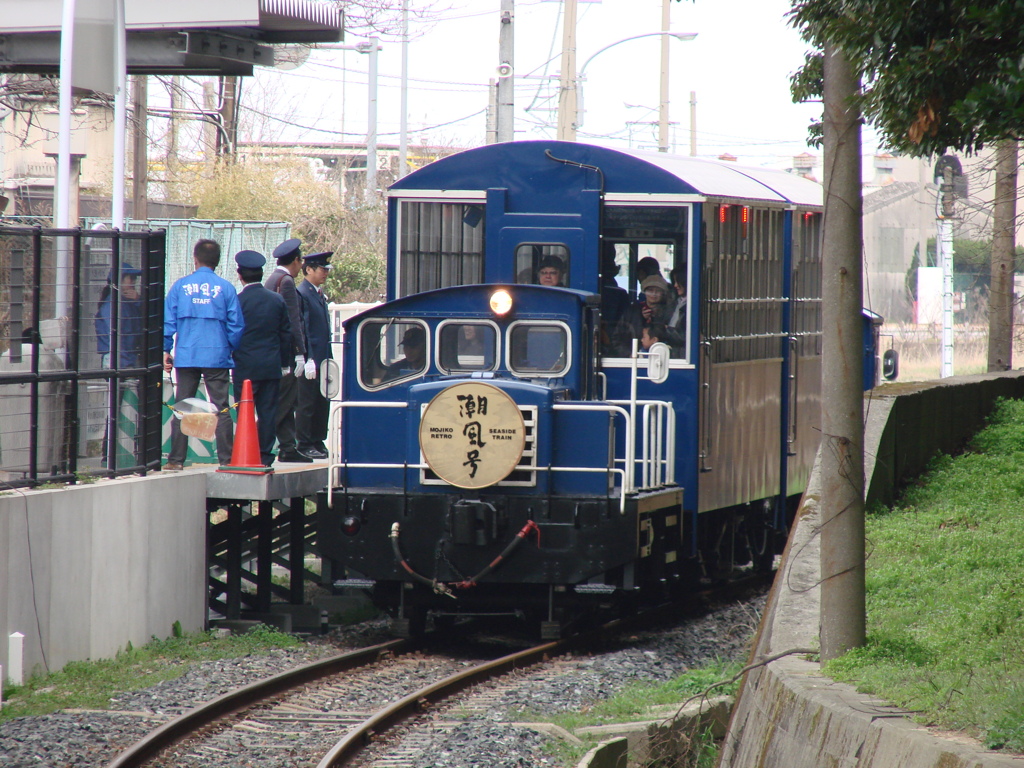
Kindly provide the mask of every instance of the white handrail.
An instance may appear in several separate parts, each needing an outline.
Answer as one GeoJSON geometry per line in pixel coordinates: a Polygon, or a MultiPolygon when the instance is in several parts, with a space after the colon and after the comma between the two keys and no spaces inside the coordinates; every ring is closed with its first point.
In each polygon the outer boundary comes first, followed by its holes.
{"type": "Polygon", "coordinates": [[[628,485],[628,491],[632,492],[635,488],[634,477],[634,462],[629,459],[635,455],[635,444],[634,415],[618,405],[612,404],[585,404],[555,403],[552,410],[603,411],[611,413],[617,413],[623,416],[626,422],[626,434],[624,486],[628,485]]]}
{"type": "MultiPolygon", "coordinates": [[[[573,411],[597,411],[620,415],[625,421],[624,457],[613,461],[623,463],[623,468],[611,467],[547,467],[525,466],[516,468],[531,471],[581,472],[592,473],[613,473],[621,476],[620,511],[625,511],[625,495],[636,491],[636,463],[640,462],[641,487],[648,488],[674,482],[675,436],[675,413],[669,402],[658,400],[638,400],[634,398],[627,401],[609,401],[601,403],[555,403],[552,410],[573,411]],[[642,456],[638,459],[636,455],[635,408],[643,406],[642,456]]],[[[333,490],[337,473],[342,468],[365,469],[430,469],[427,464],[393,463],[349,463],[341,460],[338,430],[342,408],[407,408],[409,404],[399,401],[347,401],[332,403],[329,419],[328,504],[333,504],[333,490]]]]}

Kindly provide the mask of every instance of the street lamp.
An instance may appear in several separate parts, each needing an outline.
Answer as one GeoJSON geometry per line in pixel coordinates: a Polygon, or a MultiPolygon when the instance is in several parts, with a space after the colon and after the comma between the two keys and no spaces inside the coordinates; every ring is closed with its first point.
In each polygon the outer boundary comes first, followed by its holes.
{"type": "MultiPolygon", "coordinates": [[[[576,141],[576,129],[583,124],[582,112],[575,97],[577,89],[581,92],[581,88],[577,87],[572,93],[572,97],[564,110],[560,109],[559,113],[558,132],[559,138],[571,141],[576,141]]],[[[689,41],[697,38],[697,33],[651,32],[632,36],[611,43],[599,49],[585,60],[578,73],[576,80],[582,83],[583,78],[586,68],[595,57],[607,50],[623,43],[642,38],[655,36],[664,37],[672,37],[682,41],[689,41]]],[[[663,68],[662,73],[663,82],[667,82],[667,73],[663,68]]],[[[667,121],[667,110],[664,117],[667,121]]],[[[663,102],[667,105],[667,99],[663,102]]]]}

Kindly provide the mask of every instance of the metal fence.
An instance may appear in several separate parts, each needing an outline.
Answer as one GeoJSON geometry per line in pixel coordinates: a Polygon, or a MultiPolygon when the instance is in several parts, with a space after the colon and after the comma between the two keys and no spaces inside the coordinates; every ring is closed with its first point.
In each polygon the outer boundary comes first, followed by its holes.
{"type": "Polygon", "coordinates": [[[159,468],[161,454],[162,325],[165,282],[166,233],[163,229],[134,232],[87,229],[59,230],[40,227],[0,226],[0,483],[9,486],[35,486],[43,483],[81,480],[88,475],[123,475],[159,468]]]}

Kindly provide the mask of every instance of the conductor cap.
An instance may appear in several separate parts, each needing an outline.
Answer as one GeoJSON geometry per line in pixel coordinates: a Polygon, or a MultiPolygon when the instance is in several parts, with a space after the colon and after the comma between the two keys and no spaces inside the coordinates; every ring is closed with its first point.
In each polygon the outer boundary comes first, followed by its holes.
{"type": "Polygon", "coordinates": [[[292,238],[283,242],[274,249],[273,256],[276,259],[290,259],[299,254],[301,243],[299,239],[292,238]]]}
{"type": "Polygon", "coordinates": [[[266,264],[266,258],[261,254],[252,250],[242,250],[235,255],[235,261],[239,268],[260,269],[266,264]]]}
{"type": "Polygon", "coordinates": [[[304,266],[317,267],[324,267],[328,269],[332,266],[329,261],[333,254],[333,252],[320,252],[302,256],[303,260],[304,266]]]}

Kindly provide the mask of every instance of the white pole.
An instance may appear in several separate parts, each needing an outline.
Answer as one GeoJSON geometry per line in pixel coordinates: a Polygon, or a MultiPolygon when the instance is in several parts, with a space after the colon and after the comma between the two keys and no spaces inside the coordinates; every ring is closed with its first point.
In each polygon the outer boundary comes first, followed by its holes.
{"type": "Polygon", "coordinates": [[[953,199],[952,168],[947,166],[943,171],[943,178],[939,191],[937,248],[939,257],[939,264],[942,271],[942,342],[940,378],[953,377],[953,310],[952,305],[953,283],[953,250],[952,237],[953,199]]]}
{"type": "Polygon", "coordinates": [[[942,291],[942,345],[941,378],[954,376],[953,357],[953,263],[952,221],[948,218],[942,218],[939,223],[939,237],[941,244],[941,262],[943,286],[942,291]]]}
{"type": "MultiPolygon", "coordinates": [[[[76,0],[64,0],[63,7],[60,56],[58,152],[56,185],[54,191],[54,226],[59,229],[68,229],[70,222],[71,131],[72,109],[72,71],[75,10],[76,0]]],[[[68,251],[64,238],[59,238],[56,256],[55,297],[58,316],[63,315],[67,309],[68,299],[67,277],[68,267],[68,251]]]]}
{"type": "Polygon", "coordinates": [[[379,48],[378,38],[372,36],[369,40],[369,91],[367,141],[367,154],[366,161],[367,165],[366,186],[365,194],[367,203],[372,201],[376,195],[377,179],[377,55],[379,48]]]}
{"type": "Polygon", "coordinates": [[[127,119],[126,94],[127,77],[126,68],[126,47],[124,5],[125,0],[115,0],[115,88],[114,111],[114,141],[112,211],[112,228],[124,230],[125,184],[125,162],[127,119]]]}
{"type": "Polygon", "coordinates": [[[579,119],[578,88],[578,78],[576,68],[576,33],[577,5],[576,0],[565,0],[563,12],[563,37],[561,57],[560,86],[558,115],[557,138],[562,141],[576,141],[576,127],[583,122],[579,119]]]}
{"type": "Polygon", "coordinates": [[[409,45],[408,32],[408,0],[403,0],[402,11],[402,30],[400,111],[399,164],[398,175],[400,179],[408,174],[408,142],[407,138],[408,128],[408,49],[409,45]]]}
{"type": "Polygon", "coordinates": [[[696,156],[697,152],[696,123],[697,117],[697,104],[695,91],[690,91],[690,156],[696,156]]]}
{"type": "Polygon", "coordinates": [[[8,660],[9,668],[8,677],[14,685],[22,685],[24,681],[24,634],[16,632],[9,635],[8,654],[8,660]]]}
{"type": "Polygon", "coordinates": [[[668,152],[669,148],[669,56],[670,4],[671,0],[662,0],[662,23],[661,54],[660,86],[658,152],[668,152]]]}

